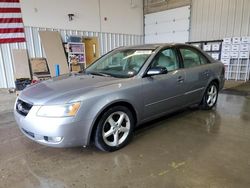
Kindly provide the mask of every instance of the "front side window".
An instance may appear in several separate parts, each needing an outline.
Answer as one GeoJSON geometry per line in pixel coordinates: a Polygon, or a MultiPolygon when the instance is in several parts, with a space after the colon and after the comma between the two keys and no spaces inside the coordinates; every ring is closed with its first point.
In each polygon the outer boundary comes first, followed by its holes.
{"type": "Polygon", "coordinates": [[[179,68],[179,64],[177,60],[177,56],[176,55],[175,50],[171,49],[166,49],[160,52],[159,53],[154,60],[151,66],[151,68],[156,67],[161,67],[165,68],[169,71],[171,71],[175,70],[179,68]]]}
{"type": "Polygon", "coordinates": [[[180,50],[182,57],[184,65],[184,68],[189,68],[201,65],[202,64],[206,64],[208,63],[204,56],[197,51],[189,49],[190,48],[181,48],[180,50]]]}
{"type": "Polygon", "coordinates": [[[124,50],[120,50],[114,51],[106,55],[97,61],[89,67],[86,69],[86,73],[92,74],[107,75],[108,75],[121,78],[127,78],[135,76],[139,71],[145,62],[149,57],[152,53],[152,50],[129,49],[128,49],[124,50]]]}

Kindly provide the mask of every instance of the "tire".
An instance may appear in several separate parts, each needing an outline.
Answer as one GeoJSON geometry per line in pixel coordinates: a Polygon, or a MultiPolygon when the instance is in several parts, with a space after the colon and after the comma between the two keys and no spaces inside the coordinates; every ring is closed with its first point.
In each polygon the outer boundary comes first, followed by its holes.
{"type": "Polygon", "coordinates": [[[110,108],[103,114],[98,122],[97,127],[95,133],[94,142],[96,147],[101,150],[104,151],[110,152],[121,149],[122,148],[127,145],[132,138],[133,134],[134,126],[135,122],[133,116],[131,112],[127,107],[121,106],[115,106],[110,108]]]}
{"type": "Polygon", "coordinates": [[[200,106],[202,108],[200,109],[208,110],[212,109],[216,104],[217,103],[218,95],[218,86],[215,82],[211,82],[207,88],[205,92],[200,106]]]}

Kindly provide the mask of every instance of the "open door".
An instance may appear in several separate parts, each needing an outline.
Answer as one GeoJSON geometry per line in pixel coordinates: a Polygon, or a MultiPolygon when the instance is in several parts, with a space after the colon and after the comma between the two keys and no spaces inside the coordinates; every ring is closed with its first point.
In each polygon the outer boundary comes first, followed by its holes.
{"type": "Polygon", "coordinates": [[[86,66],[88,66],[94,62],[95,60],[99,58],[100,54],[99,48],[99,44],[98,37],[86,37],[88,38],[84,38],[83,41],[85,44],[86,60],[86,66]]]}

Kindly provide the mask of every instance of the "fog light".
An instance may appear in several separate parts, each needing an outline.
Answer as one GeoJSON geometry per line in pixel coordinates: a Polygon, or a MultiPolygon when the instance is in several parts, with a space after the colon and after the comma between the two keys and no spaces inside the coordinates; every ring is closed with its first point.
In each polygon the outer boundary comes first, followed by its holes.
{"type": "Polygon", "coordinates": [[[62,139],[62,137],[51,137],[51,140],[55,142],[60,142],[62,139]]]}
{"type": "Polygon", "coordinates": [[[48,142],[56,143],[61,141],[63,137],[52,137],[44,136],[44,140],[46,140],[48,142]]]}

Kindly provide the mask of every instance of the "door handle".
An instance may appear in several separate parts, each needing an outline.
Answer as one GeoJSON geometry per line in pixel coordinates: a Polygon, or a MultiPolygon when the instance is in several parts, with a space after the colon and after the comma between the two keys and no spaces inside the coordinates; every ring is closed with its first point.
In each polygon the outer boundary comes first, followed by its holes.
{"type": "Polygon", "coordinates": [[[184,78],[181,76],[179,76],[177,80],[177,82],[182,83],[184,82],[184,78]]]}

